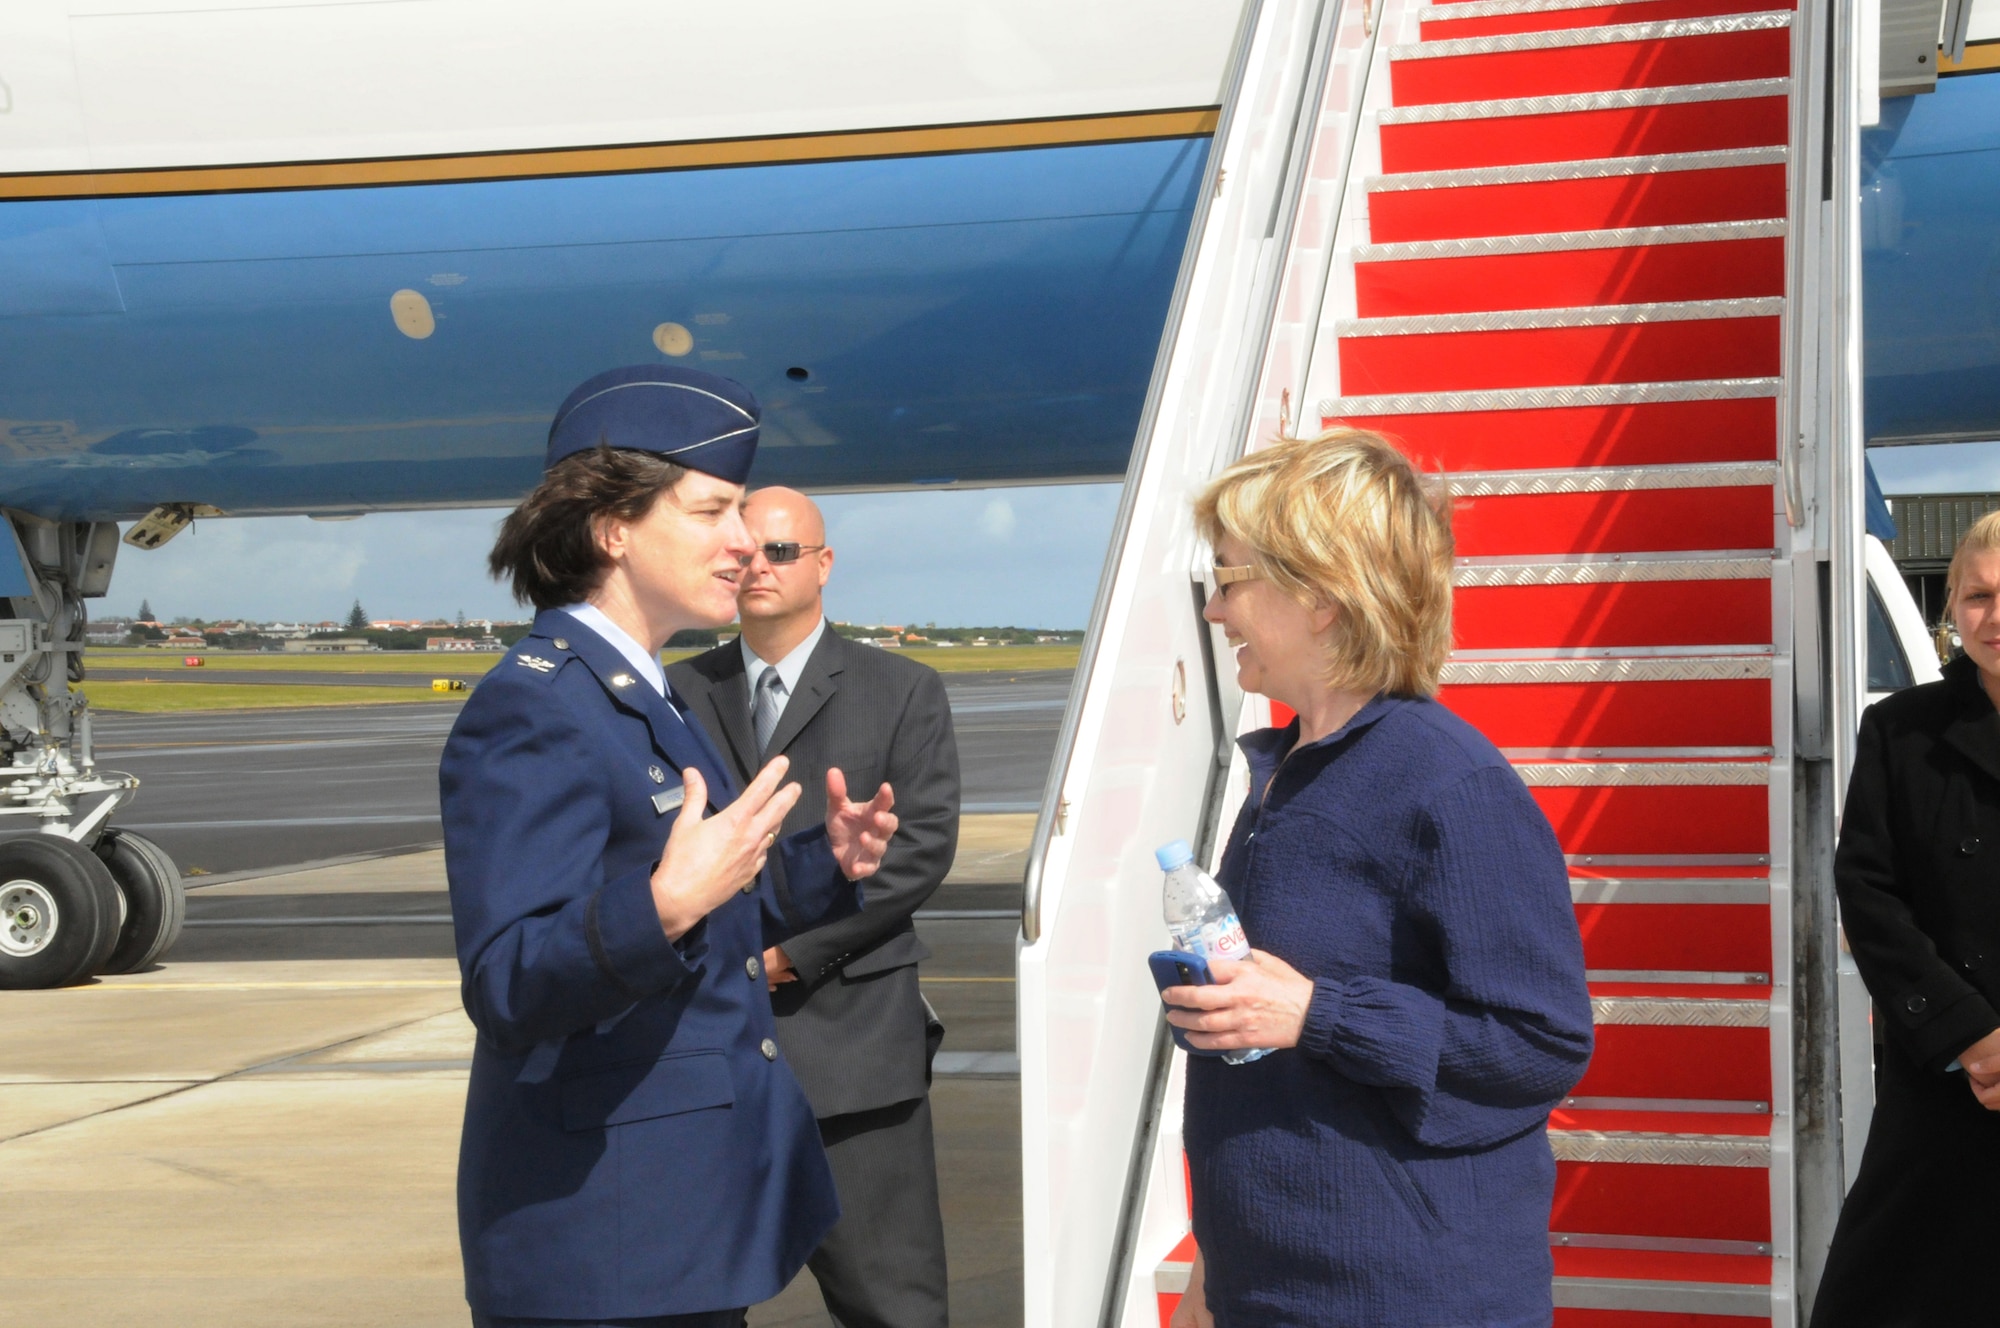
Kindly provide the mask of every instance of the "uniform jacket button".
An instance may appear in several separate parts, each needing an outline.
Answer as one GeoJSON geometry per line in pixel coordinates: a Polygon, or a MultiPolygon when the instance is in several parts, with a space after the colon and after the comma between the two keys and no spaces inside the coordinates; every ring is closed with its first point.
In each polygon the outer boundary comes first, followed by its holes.
{"type": "Polygon", "coordinates": [[[1964,856],[1975,856],[1979,851],[1982,843],[1978,837],[1965,837],[1959,845],[1959,853],[1964,856]]]}
{"type": "Polygon", "coordinates": [[[1920,994],[1911,994],[1904,1002],[1906,1010],[1913,1015],[1922,1014],[1928,1007],[1927,999],[1920,994]]]}
{"type": "Polygon", "coordinates": [[[760,1050],[767,1061],[774,1061],[779,1051],[773,1039],[765,1037],[760,1044],[760,1050]]]}
{"type": "Polygon", "coordinates": [[[746,975],[751,979],[756,979],[760,974],[760,961],[755,955],[746,959],[745,967],[746,975]]]}

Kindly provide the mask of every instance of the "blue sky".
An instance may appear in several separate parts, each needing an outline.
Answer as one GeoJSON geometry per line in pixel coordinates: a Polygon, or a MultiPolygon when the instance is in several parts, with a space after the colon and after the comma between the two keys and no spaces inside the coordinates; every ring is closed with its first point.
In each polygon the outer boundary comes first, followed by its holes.
{"type": "Polygon", "coordinates": [[[1869,457],[1886,494],[1977,492],[1982,493],[2000,491],[2000,442],[1870,449],[1869,457]]]}
{"type": "MultiPolygon", "coordinates": [[[[828,594],[829,613],[844,622],[1080,628],[1086,624],[1121,486],[1100,484],[1001,489],[823,496],[837,562],[828,594]]],[[[375,618],[467,617],[513,619],[528,616],[484,570],[501,509],[419,513],[377,513],[347,522],[316,522],[302,517],[204,520],[156,551],[122,547],[110,596],[92,608],[98,618],[135,613],[144,599],[161,617],[338,620],[357,598],[375,618]]]]}

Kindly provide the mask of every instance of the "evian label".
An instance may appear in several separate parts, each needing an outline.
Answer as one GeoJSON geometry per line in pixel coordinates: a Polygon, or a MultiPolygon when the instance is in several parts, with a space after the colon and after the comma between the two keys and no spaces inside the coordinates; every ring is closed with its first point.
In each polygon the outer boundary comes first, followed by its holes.
{"type": "Polygon", "coordinates": [[[1232,912],[1202,926],[1191,939],[1191,949],[1210,960],[1221,959],[1240,961],[1246,958],[1250,948],[1244,931],[1236,915],[1232,912]]]}

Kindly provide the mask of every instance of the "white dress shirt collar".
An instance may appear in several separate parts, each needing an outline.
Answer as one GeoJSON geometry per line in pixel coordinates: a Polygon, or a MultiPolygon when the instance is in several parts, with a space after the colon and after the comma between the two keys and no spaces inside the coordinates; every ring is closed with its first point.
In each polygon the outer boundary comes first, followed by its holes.
{"type": "Polygon", "coordinates": [[[665,674],[657,654],[650,653],[597,607],[586,602],[565,606],[562,610],[618,650],[659,695],[665,697],[667,689],[665,674]]]}
{"type": "Polygon", "coordinates": [[[742,635],[738,639],[753,700],[757,682],[767,667],[775,666],[785,690],[784,695],[788,699],[796,693],[808,660],[827,629],[826,620],[822,617],[811,632],[779,661],[766,661],[754,651],[742,635]]]}

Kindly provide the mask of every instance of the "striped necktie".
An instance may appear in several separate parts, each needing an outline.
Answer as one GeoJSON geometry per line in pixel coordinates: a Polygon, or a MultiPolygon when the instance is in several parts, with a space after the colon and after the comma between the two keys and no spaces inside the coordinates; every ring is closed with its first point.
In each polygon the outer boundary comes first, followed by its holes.
{"type": "Polygon", "coordinates": [[[755,737],[760,758],[764,753],[776,729],[785,704],[785,689],[777,667],[767,665],[758,679],[753,707],[753,721],[755,737]]]}

